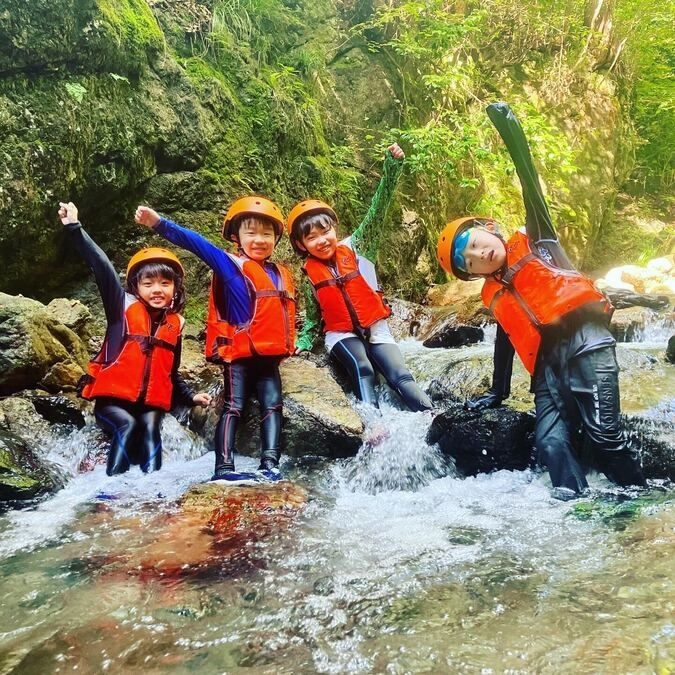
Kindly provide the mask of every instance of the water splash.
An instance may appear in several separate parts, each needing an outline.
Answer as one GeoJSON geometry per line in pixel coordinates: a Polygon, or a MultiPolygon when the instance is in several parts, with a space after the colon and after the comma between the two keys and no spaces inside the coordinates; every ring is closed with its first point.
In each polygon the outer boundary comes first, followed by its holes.
{"type": "Polygon", "coordinates": [[[413,413],[399,410],[384,404],[381,417],[373,407],[360,406],[366,429],[364,435],[365,441],[355,457],[336,466],[336,479],[350,490],[374,494],[384,491],[404,491],[417,490],[434,480],[448,474],[449,466],[439,449],[426,443],[425,436],[433,418],[433,413],[413,413]]]}

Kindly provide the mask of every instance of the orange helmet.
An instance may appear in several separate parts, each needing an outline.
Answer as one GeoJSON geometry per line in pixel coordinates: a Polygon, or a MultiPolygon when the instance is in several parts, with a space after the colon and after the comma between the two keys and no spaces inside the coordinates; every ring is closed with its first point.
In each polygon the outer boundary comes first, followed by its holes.
{"type": "Polygon", "coordinates": [[[174,253],[164,248],[152,247],[142,249],[135,253],[129,261],[127,268],[127,279],[131,278],[132,273],[136,267],[142,264],[150,262],[162,262],[170,265],[182,278],[184,275],[184,269],[179,259],[174,253]]]}
{"type": "Polygon", "coordinates": [[[334,210],[326,203],[319,200],[311,199],[299,202],[292,208],[287,219],[286,227],[289,237],[293,240],[293,228],[300,217],[312,215],[319,213],[325,213],[337,222],[338,218],[334,210]]]}
{"type": "Polygon", "coordinates": [[[470,228],[475,227],[488,228],[489,225],[493,225],[494,221],[490,219],[479,217],[469,216],[456,219],[448,223],[439,235],[437,250],[437,257],[444,270],[462,280],[469,280],[474,277],[456,266],[454,246],[456,239],[470,228]]]}
{"type": "Polygon", "coordinates": [[[237,233],[236,229],[239,219],[249,216],[259,216],[268,219],[273,223],[277,236],[277,240],[282,236],[284,224],[283,216],[278,206],[273,202],[266,198],[258,196],[251,196],[238,199],[231,205],[223,221],[222,236],[227,239],[232,240],[237,233]]]}

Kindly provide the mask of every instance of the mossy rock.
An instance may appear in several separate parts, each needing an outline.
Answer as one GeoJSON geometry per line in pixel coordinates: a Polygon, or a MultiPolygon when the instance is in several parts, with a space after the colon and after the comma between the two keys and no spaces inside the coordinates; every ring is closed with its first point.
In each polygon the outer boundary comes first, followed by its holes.
{"type": "Polygon", "coordinates": [[[10,502],[31,500],[54,491],[59,485],[56,479],[31,450],[20,439],[9,432],[0,430],[0,502],[10,502]]]}

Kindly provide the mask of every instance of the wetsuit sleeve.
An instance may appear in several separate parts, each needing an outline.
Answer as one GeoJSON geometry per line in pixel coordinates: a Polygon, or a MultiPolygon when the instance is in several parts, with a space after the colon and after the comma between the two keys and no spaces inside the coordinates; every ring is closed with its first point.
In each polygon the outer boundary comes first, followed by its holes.
{"type": "Polygon", "coordinates": [[[120,282],[119,276],[105,252],[96,244],[86,232],[80,222],[65,224],[64,226],[69,242],[83,259],[93,273],[102,301],[108,326],[108,332],[115,332],[115,326],[119,326],[120,330],[119,335],[123,334],[125,300],[125,292],[120,282]]]}
{"type": "Polygon", "coordinates": [[[311,351],[316,344],[319,338],[321,330],[321,321],[320,308],[312,290],[311,285],[305,277],[301,283],[301,291],[305,314],[304,321],[296,339],[296,348],[302,350],[311,351]]]}
{"type": "Polygon", "coordinates": [[[492,380],[492,385],[489,392],[496,394],[502,400],[509,397],[513,363],[515,350],[507,335],[501,326],[497,323],[497,331],[494,350],[494,364],[492,380]]]}
{"type": "Polygon", "coordinates": [[[502,138],[515,166],[521,185],[526,214],[526,233],[535,245],[544,259],[548,262],[563,269],[575,269],[559,241],[542,191],[539,177],[532,158],[528,143],[520,123],[509,106],[502,101],[487,106],[487,113],[502,138]]]}
{"type": "Polygon", "coordinates": [[[182,405],[192,407],[195,405],[193,399],[196,393],[179,374],[178,369],[180,365],[182,353],[182,338],[179,338],[174,355],[174,360],[171,377],[173,387],[172,398],[172,407],[182,405]]]}
{"type": "Polygon", "coordinates": [[[376,258],[382,234],[380,227],[386,215],[394,194],[395,189],[401,174],[404,160],[395,159],[387,149],[383,169],[383,174],[373,197],[369,208],[363,220],[351,236],[351,244],[354,251],[372,261],[376,258]]]}
{"type": "Polygon", "coordinates": [[[252,318],[253,306],[244,275],[232,257],[225,251],[217,247],[202,236],[167,219],[162,218],[154,230],[159,235],[176,245],[193,253],[202,260],[213,270],[225,293],[224,307],[219,308],[223,317],[230,323],[236,325],[247,323],[252,318]]]}

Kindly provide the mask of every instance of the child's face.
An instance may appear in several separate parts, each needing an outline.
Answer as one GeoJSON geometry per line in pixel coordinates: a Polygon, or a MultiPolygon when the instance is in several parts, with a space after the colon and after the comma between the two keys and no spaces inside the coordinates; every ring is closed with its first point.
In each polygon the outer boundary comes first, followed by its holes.
{"type": "Polygon", "coordinates": [[[463,252],[468,274],[473,275],[489,275],[499,270],[506,263],[506,250],[503,241],[496,235],[481,228],[471,228],[468,242],[463,252]]]}
{"type": "Polygon", "coordinates": [[[277,235],[273,224],[268,221],[248,218],[239,227],[238,239],[240,247],[249,258],[258,262],[262,262],[271,256],[276,245],[277,235]]]}
{"type": "Polygon", "coordinates": [[[156,276],[152,277],[146,276],[138,280],[137,291],[138,296],[150,307],[154,309],[164,309],[171,305],[175,292],[175,284],[173,280],[162,276],[156,276]]]}
{"type": "Polygon", "coordinates": [[[338,243],[336,230],[334,226],[329,226],[313,225],[308,234],[302,237],[300,245],[308,254],[321,260],[329,260],[334,256],[338,243]]]}

